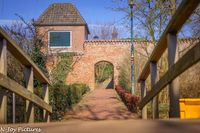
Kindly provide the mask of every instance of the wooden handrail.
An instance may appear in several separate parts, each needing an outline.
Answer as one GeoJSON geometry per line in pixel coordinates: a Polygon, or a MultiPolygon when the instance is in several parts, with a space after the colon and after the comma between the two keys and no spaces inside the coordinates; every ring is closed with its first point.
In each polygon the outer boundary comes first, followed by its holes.
{"type": "Polygon", "coordinates": [[[48,79],[39,68],[31,59],[17,44],[16,41],[14,41],[0,26],[0,37],[6,39],[8,44],[7,46],[9,53],[10,51],[12,55],[17,59],[24,65],[27,66],[31,66],[33,67],[34,75],[41,83],[46,83],[50,84],[49,80],[48,79]]]}
{"type": "Polygon", "coordinates": [[[139,104],[139,108],[141,109],[159,93],[167,85],[182,73],[189,68],[195,64],[199,61],[200,61],[200,43],[198,43],[192,48],[184,55],[177,61],[177,63],[172,66],[158,82],[153,86],[151,91],[143,98],[139,104]]]}
{"type": "Polygon", "coordinates": [[[52,107],[39,97],[26,89],[26,88],[19,84],[15,81],[6,76],[5,76],[2,74],[0,74],[0,85],[5,88],[11,91],[12,92],[13,92],[26,99],[27,100],[31,101],[32,102],[42,108],[46,110],[51,113],[52,111],[52,107]]]}
{"type": "Polygon", "coordinates": [[[161,36],[158,42],[145,65],[138,79],[138,83],[139,81],[141,85],[141,92],[142,98],[140,104],[139,102],[139,107],[142,111],[142,117],[143,119],[147,119],[147,111],[146,104],[152,100],[152,113],[153,119],[155,119],[159,118],[158,101],[158,100],[157,96],[162,89],[168,85],[169,85],[169,96],[170,100],[169,109],[169,117],[178,117],[180,116],[179,107],[179,81],[175,78],[177,77],[187,69],[189,68],[200,60],[200,44],[198,43],[195,47],[191,49],[181,58],[177,61],[177,34],[187,20],[198,6],[200,2],[200,0],[182,0],[182,1],[175,13],[172,17],[167,26],[165,30],[161,36]],[[157,63],[167,48],[168,52],[168,71],[163,75],[159,81],[155,81],[157,80],[157,63]],[[150,92],[146,94],[145,81],[149,75],[150,73],[151,75],[151,90],[150,92]]]}
{"type": "Polygon", "coordinates": [[[170,33],[176,33],[179,31],[190,16],[197,7],[200,1],[198,0],[182,0],[181,4],[180,5],[176,11],[172,18],[168,24],[167,27],[161,36],[159,40],[150,57],[146,63],[138,79],[138,83],[139,82],[142,80],[146,80],[150,72],[150,62],[157,62],[160,58],[166,49],[167,47],[167,34],[170,33]]]}
{"type": "MultiPolygon", "coordinates": [[[[26,99],[26,104],[25,121],[30,123],[34,122],[35,118],[34,119],[34,114],[35,104],[44,110],[43,112],[44,120],[48,122],[50,121],[50,113],[52,113],[52,108],[49,104],[49,91],[48,86],[50,83],[48,79],[39,68],[31,59],[17,44],[0,26],[0,80],[0,87],[1,87],[5,88],[0,90],[2,95],[1,94],[1,99],[0,104],[2,105],[0,109],[0,123],[7,123],[7,90],[11,91],[14,94],[17,94],[22,97],[26,99]],[[13,80],[7,76],[7,53],[8,51],[23,65],[25,66],[24,74],[25,80],[25,87],[24,87],[13,80]],[[40,83],[43,84],[43,97],[41,98],[34,94],[34,77],[39,80],[40,83]]],[[[13,101],[13,105],[15,105],[15,102],[13,101]]],[[[13,95],[13,99],[15,100],[14,95],[13,95]]],[[[15,118],[15,116],[12,117],[15,118]]]]}

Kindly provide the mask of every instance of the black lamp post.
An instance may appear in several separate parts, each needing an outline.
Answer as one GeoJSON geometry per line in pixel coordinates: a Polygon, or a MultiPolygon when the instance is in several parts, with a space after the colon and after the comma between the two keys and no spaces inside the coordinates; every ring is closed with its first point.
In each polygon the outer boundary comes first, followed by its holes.
{"type": "Polygon", "coordinates": [[[134,46],[133,31],[133,12],[134,0],[129,0],[129,4],[131,12],[130,14],[131,20],[131,91],[133,95],[135,94],[134,79],[134,46]]]}

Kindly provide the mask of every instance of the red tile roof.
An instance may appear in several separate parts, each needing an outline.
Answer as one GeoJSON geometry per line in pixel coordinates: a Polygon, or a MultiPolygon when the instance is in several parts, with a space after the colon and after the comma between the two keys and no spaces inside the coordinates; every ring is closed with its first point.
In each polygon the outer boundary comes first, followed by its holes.
{"type": "Polygon", "coordinates": [[[63,26],[76,25],[84,25],[88,28],[87,24],[83,17],[82,17],[80,13],[74,5],[70,3],[55,3],[51,5],[50,5],[36,21],[35,24],[37,26],[60,26],[65,25],[63,26]]]}

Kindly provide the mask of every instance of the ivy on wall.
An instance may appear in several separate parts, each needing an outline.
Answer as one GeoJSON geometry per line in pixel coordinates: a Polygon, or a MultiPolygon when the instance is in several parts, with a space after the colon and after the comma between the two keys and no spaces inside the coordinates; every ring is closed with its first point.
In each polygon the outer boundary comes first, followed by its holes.
{"type": "Polygon", "coordinates": [[[66,76],[67,76],[71,69],[71,66],[73,62],[73,58],[75,54],[76,53],[71,53],[68,52],[64,53],[59,53],[58,55],[60,59],[59,63],[57,64],[55,68],[53,68],[51,75],[53,83],[65,83],[66,76]]]}
{"type": "Polygon", "coordinates": [[[46,56],[40,51],[43,44],[42,41],[39,41],[35,42],[35,43],[33,47],[32,54],[31,52],[31,57],[35,64],[36,62],[37,65],[48,78],[48,74],[45,64],[46,60],[46,56]]]}

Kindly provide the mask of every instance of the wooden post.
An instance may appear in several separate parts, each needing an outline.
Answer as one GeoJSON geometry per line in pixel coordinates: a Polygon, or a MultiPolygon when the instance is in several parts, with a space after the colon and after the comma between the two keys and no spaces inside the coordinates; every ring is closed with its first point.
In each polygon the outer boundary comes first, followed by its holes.
{"type": "Polygon", "coordinates": [[[12,97],[13,99],[12,103],[13,107],[13,125],[15,123],[16,113],[16,104],[15,93],[12,93],[12,97]]]}
{"type": "MultiPolygon", "coordinates": [[[[151,78],[151,88],[154,88],[152,87],[156,84],[157,78],[157,63],[155,62],[150,62],[150,66],[151,78]]],[[[152,101],[152,115],[153,119],[155,119],[159,118],[159,114],[158,101],[158,96],[155,96],[152,101]]]]}
{"type": "MultiPolygon", "coordinates": [[[[44,100],[48,105],[49,103],[49,91],[48,84],[43,84],[43,89],[44,91],[43,96],[44,100]]],[[[43,115],[44,121],[49,122],[50,122],[50,116],[48,111],[44,110],[43,111],[43,115]]]]}
{"type": "MultiPolygon", "coordinates": [[[[143,98],[147,95],[146,94],[145,81],[143,80],[139,83],[141,83],[141,98],[143,98]]],[[[147,108],[145,105],[142,109],[142,119],[147,119],[147,108]]]]}
{"type": "MultiPolygon", "coordinates": [[[[7,77],[7,41],[4,39],[0,39],[0,73],[6,75],[7,77]]],[[[1,87],[0,86],[1,91],[0,89],[0,105],[1,103],[0,108],[0,123],[2,124],[6,124],[7,122],[7,91],[5,90],[1,87]]]]}
{"type": "MultiPolygon", "coordinates": [[[[179,100],[179,83],[178,79],[176,79],[172,81],[169,85],[169,92],[170,102],[169,113],[169,117],[172,118],[180,117],[180,113],[179,100]]],[[[174,65],[176,61],[178,56],[178,52],[176,52],[177,50],[177,38],[176,34],[171,34],[170,32],[167,36],[168,52],[168,64],[169,68],[171,68],[173,64],[174,65]]]]}
{"type": "MultiPolygon", "coordinates": [[[[25,72],[25,77],[26,87],[30,92],[34,93],[34,81],[33,72],[33,68],[31,67],[27,67],[26,65],[25,72]]],[[[26,122],[31,123],[35,122],[34,121],[34,107],[33,103],[29,102],[31,101],[26,100],[26,122]]]]}

